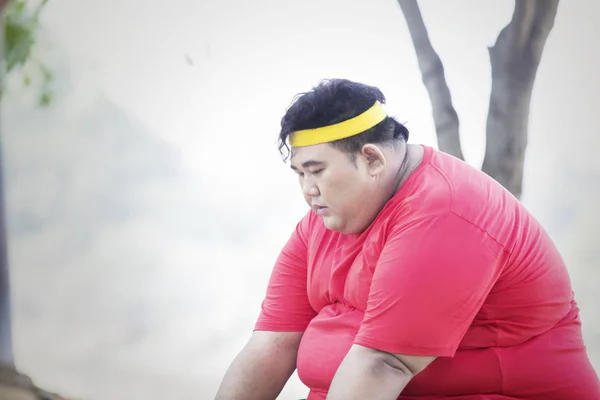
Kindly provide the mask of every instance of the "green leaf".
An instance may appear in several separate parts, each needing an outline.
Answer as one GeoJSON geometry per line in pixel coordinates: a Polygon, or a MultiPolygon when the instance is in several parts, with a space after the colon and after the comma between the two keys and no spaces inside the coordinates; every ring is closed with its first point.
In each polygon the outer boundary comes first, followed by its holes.
{"type": "Polygon", "coordinates": [[[9,0],[2,14],[4,47],[2,57],[4,62],[2,63],[3,73],[10,73],[17,70],[24,71],[23,67],[27,64],[37,64],[38,71],[27,68],[28,72],[24,72],[23,83],[25,87],[30,87],[34,81],[41,80],[42,89],[39,99],[40,105],[45,106],[51,102],[52,96],[50,86],[53,76],[52,71],[41,62],[31,55],[34,47],[39,29],[39,15],[47,0],[9,0]]]}
{"type": "Polygon", "coordinates": [[[39,105],[42,107],[44,107],[48,106],[51,102],[52,98],[52,94],[48,92],[44,92],[40,97],[39,101],[39,105]]]}
{"type": "Polygon", "coordinates": [[[24,65],[31,55],[31,49],[35,42],[35,36],[38,26],[38,16],[36,12],[32,10],[28,10],[26,6],[26,1],[22,0],[13,0],[8,3],[4,12],[4,56],[6,63],[7,72],[9,72],[18,66],[24,65]]]}

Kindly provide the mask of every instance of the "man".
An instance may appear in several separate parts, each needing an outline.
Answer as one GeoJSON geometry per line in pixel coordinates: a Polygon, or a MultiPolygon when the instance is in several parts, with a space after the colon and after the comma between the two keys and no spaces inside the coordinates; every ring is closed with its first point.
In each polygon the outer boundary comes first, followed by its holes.
{"type": "Polygon", "coordinates": [[[426,146],[407,144],[409,130],[384,112],[385,97],[377,88],[345,80],[329,80],[297,98],[281,121],[280,150],[288,156],[310,210],[298,225],[277,259],[253,335],[227,371],[216,398],[220,400],[275,400],[297,365],[299,378],[311,389],[307,400],[486,399],[600,400],[600,382],[588,359],[582,337],[581,324],[566,267],[550,237],[515,197],[486,175],[455,158],[426,146]]]}

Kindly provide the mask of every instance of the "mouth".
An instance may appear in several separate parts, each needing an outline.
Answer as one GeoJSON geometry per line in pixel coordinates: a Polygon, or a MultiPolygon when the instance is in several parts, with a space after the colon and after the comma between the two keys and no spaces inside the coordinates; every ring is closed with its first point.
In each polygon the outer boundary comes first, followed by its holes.
{"type": "Polygon", "coordinates": [[[328,208],[327,207],[315,204],[312,207],[315,213],[319,214],[317,215],[322,215],[327,212],[328,208]]]}

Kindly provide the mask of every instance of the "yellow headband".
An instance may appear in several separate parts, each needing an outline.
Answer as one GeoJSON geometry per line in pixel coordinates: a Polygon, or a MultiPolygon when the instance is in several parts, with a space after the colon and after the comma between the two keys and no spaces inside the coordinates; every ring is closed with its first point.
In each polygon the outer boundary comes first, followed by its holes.
{"type": "Polygon", "coordinates": [[[373,106],[363,113],[353,118],[343,121],[339,123],[318,128],[302,130],[293,132],[290,136],[290,145],[294,147],[300,147],[313,145],[330,142],[359,134],[375,126],[386,118],[387,114],[380,102],[377,100],[373,106]]]}

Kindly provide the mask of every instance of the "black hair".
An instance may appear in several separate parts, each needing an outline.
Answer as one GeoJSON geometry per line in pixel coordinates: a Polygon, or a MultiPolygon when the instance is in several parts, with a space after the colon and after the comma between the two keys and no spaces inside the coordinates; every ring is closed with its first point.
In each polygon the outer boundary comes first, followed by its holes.
{"type": "MultiPolygon", "coordinates": [[[[376,100],[385,105],[385,97],[379,88],[343,79],[332,79],[322,81],[310,91],[297,95],[281,121],[281,130],[279,134],[279,150],[285,161],[289,158],[290,149],[287,143],[289,137],[295,130],[312,129],[338,123],[357,116],[371,108],[376,100]]],[[[331,142],[330,145],[346,153],[354,160],[356,155],[366,143],[396,145],[402,141],[407,142],[410,133],[407,128],[392,117],[389,116],[373,127],[357,135],[331,142]]]]}

